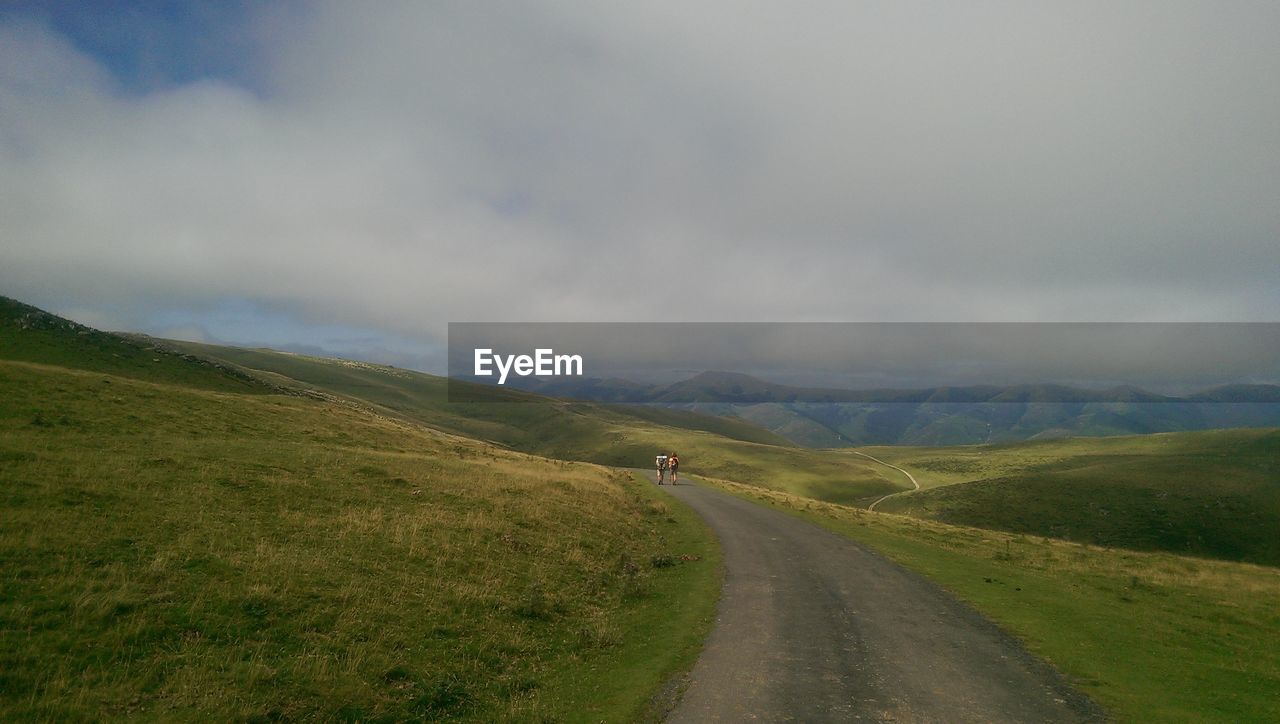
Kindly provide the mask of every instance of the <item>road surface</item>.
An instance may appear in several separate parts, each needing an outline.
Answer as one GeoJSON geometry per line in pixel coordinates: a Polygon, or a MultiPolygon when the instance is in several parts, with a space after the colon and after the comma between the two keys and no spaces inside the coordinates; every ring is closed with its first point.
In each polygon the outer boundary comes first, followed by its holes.
{"type": "Polygon", "coordinates": [[[823,721],[1002,722],[1072,722],[1105,720],[1102,711],[1090,700],[1073,690],[1056,671],[1031,655],[1012,638],[935,585],[855,543],[805,521],[702,485],[663,486],[700,513],[719,537],[724,552],[726,579],[714,629],[688,678],[687,689],[667,720],[672,722],[823,721]]]}

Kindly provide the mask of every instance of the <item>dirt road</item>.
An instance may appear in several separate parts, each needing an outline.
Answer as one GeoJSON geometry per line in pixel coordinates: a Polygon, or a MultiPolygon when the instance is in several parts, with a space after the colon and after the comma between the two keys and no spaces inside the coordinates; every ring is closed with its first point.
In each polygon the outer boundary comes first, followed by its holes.
{"type": "Polygon", "coordinates": [[[850,451],[855,454],[871,460],[879,464],[897,471],[905,475],[914,488],[909,491],[900,491],[883,496],[873,502],[868,506],[868,510],[874,511],[877,505],[889,498],[904,494],[904,493],[918,491],[921,487],[918,482],[910,472],[898,466],[891,464],[867,454],[857,451],[850,451]]]}
{"type": "Polygon", "coordinates": [[[756,721],[1079,722],[1105,719],[1092,701],[1073,690],[1056,671],[1029,654],[1012,638],[929,581],[848,540],[815,525],[707,487],[682,485],[663,488],[690,505],[705,518],[722,542],[727,579],[715,626],[669,722],[756,721]]]}

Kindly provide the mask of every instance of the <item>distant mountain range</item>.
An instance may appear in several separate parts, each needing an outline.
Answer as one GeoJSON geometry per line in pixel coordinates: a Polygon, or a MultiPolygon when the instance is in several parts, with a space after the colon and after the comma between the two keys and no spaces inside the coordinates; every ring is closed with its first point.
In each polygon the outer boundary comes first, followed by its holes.
{"type": "Polygon", "coordinates": [[[1165,396],[1127,385],[1094,391],[1059,385],[973,386],[908,389],[854,390],[791,387],[732,372],[706,372],[672,384],[648,385],[620,379],[557,378],[551,381],[525,377],[515,381],[521,389],[546,395],[604,402],[652,404],[744,418],[802,445],[824,447],[881,444],[943,445],[1014,441],[1048,437],[1116,435],[1239,427],[1280,426],[1280,385],[1225,385],[1186,396],[1165,396]]]}
{"type": "MultiPolygon", "coordinates": [[[[828,447],[876,444],[944,445],[1018,441],[1048,437],[1135,434],[1227,428],[1280,426],[1280,385],[1227,385],[1179,398],[1125,386],[1089,391],[1060,385],[938,387],[918,389],[852,390],[790,387],[738,373],[706,372],[673,384],[653,385],[618,379],[560,378],[553,380],[515,378],[503,389],[487,386],[477,402],[528,398],[520,390],[558,397],[612,403],[639,403],[745,420],[768,431],[739,423],[687,416],[677,420],[657,410],[635,411],[640,416],[659,414],[664,424],[716,431],[741,440],[779,441],[769,432],[803,446],[828,447]]],[[[248,375],[236,365],[170,348],[180,344],[138,336],[101,332],[0,296],[0,350],[6,358],[91,369],[156,381],[214,386],[218,389],[283,391],[260,376],[248,375]],[[221,373],[210,377],[207,367],[221,373]]]]}

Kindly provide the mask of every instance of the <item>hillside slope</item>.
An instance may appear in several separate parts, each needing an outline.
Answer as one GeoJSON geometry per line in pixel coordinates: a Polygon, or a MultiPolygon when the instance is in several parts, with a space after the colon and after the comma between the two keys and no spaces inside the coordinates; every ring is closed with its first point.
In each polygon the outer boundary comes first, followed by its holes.
{"type": "Polygon", "coordinates": [[[233,394],[22,362],[0,361],[0,605],[0,718],[70,720],[110,717],[250,719],[560,719],[570,714],[618,718],[634,717],[668,672],[694,653],[719,589],[713,544],[691,513],[659,499],[647,483],[593,465],[552,461],[436,433],[348,407],[290,396],[233,394]]]}
{"type": "Polygon", "coordinates": [[[206,389],[253,393],[276,391],[258,379],[232,367],[178,353],[171,349],[148,341],[93,329],[0,295],[0,359],[41,363],[95,371],[144,380],[181,384],[206,389]]]}
{"type": "Polygon", "coordinates": [[[789,441],[754,424],[734,419],[655,407],[562,402],[532,394],[486,388],[496,400],[513,399],[519,402],[449,402],[447,378],[388,366],[330,358],[315,357],[262,349],[250,349],[157,339],[156,343],[201,358],[222,362],[257,373],[266,373],[268,379],[285,384],[293,383],[370,403],[424,424],[497,441],[517,449],[533,450],[556,445],[557,436],[577,443],[595,427],[645,421],[676,428],[708,432],[738,440],[772,445],[791,446],[789,441]]]}
{"type": "Polygon", "coordinates": [[[876,509],[953,523],[1139,550],[1157,550],[1280,566],[1280,469],[1280,430],[1229,430],[1035,442],[1011,445],[958,448],[865,448],[872,455],[912,470],[926,490],[888,499],[876,509]]]}
{"type": "Polygon", "coordinates": [[[900,481],[872,462],[833,451],[802,449],[749,423],[681,410],[562,401],[514,391],[494,391],[526,402],[447,402],[447,379],[380,365],[262,350],[173,342],[175,349],[240,367],[280,385],[320,391],[346,399],[368,403],[381,411],[444,431],[494,442],[514,449],[558,459],[578,460],[629,468],[649,466],[658,452],[678,451],[686,469],[842,502],[868,500],[900,489],[900,481]]]}
{"type": "Polygon", "coordinates": [[[0,720],[85,720],[108,718],[257,720],[294,719],[626,720],[639,716],[670,673],[689,664],[711,619],[719,587],[718,548],[696,515],[635,477],[590,464],[542,458],[426,428],[361,404],[299,392],[294,384],[134,338],[99,332],[6,299],[0,307],[0,687],[0,720]]]}
{"type": "Polygon", "coordinates": [[[447,379],[382,365],[261,350],[152,339],[148,337],[100,332],[12,301],[10,318],[38,317],[39,326],[21,322],[0,327],[5,343],[0,349],[0,358],[43,362],[211,389],[248,390],[260,393],[285,392],[350,405],[434,429],[554,459],[584,461],[625,468],[648,467],[656,453],[678,451],[687,469],[843,502],[858,503],[900,490],[901,481],[870,461],[825,451],[804,449],[747,421],[660,407],[570,402],[484,386],[485,395],[522,402],[448,402],[447,379]]]}

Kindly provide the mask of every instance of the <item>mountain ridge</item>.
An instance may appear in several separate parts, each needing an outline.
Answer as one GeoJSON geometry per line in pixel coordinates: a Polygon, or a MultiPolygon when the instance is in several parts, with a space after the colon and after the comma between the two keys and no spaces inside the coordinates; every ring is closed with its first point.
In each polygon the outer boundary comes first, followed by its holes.
{"type": "Polygon", "coordinates": [[[1094,390],[1057,384],[943,386],[909,389],[890,388],[855,390],[787,386],[737,372],[705,371],[673,383],[644,385],[626,380],[620,385],[600,378],[513,379],[516,388],[556,397],[666,406],[746,419],[809,448],[885,444],[944,445],[1019,441],[1046,437],[1114,435],[1280,425],[1280,386],[1265,384],[1224,384],[1183,396],[1158,394],[1129,384],[1094,390]]]}

